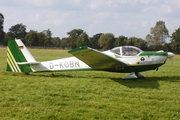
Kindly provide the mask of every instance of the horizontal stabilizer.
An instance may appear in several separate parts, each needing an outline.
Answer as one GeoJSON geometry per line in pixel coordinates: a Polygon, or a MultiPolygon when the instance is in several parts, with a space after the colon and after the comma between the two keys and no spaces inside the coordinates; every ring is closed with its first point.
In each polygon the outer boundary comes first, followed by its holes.
{"type": "Polygon", "coordinates": [[[42,62],[17,62],[18,65],[31,65],[40,64],[42,62]]]}

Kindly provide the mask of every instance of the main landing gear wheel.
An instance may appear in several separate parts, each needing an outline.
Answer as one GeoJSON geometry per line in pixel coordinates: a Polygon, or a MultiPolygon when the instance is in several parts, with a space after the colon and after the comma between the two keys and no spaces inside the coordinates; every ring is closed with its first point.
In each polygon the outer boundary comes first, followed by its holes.
{"type": "Polygon", "coordinates": [[[137,77],[141,79],[142,79],[147,77],[143,74],[137,73],[135,73],[137,77]]]}

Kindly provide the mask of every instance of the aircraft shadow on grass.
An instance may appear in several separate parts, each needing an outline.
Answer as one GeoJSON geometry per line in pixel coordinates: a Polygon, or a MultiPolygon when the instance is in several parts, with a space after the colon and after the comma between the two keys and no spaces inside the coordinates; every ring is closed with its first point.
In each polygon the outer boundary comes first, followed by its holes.
{"type": "Polygon", "coordinates": [[[115,78],[110,79],[120,84],[129,88],[140,88],[155,89],[159,89],[160,84],[159,84],[157,80],[154,80],[152,77],[151,81],[149,78],[149,80],[145,79],[140,79],[136,80],[130,79],[132,80],[122,80],[115,78]]]}
{"type": "Polygon", "coordinates": [[[103,78],[107,79],[107,78],[120,84],[129,88],[137,88],[154,89],[159,89],[160,86],[159,81],[170,82],[177,82],[179,81],[180,83],[180,76],[164,76],[158,77],[160,76],[156,77],[148,77],[144,79],[134,79],[124,80],[120,78],[116,78],[99,76],[91,76],[93,77],[87,76],[83,76],[79,75],[75,76],[71,74],[30,74],[33,76],[50,77],[55,78],[55,77],[64,78],[96,78],[105,79],[103,78]]]}
{"type": "Polygon", "coordinates": [[[159,77],[148,77],[144,79],[138,79],[134,80],[136,79],[132,80],[134,79],[129,80],[125,80],[114,78],[112,78],[110,79],[120,84],[130,88],[138,88],[153,89],[159,89],[160,86],[159,81],[163,81],[166,82],[164,81],[171,82],[177,82],[179,81],[180,83],[180,76],[163,76],[159,77]]]}

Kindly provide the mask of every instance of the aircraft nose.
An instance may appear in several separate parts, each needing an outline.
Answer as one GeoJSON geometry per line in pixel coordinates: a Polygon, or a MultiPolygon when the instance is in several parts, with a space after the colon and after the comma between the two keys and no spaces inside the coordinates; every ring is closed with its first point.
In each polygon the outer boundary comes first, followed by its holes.
{"type": "Polygon", "coordinates": [[[174,57],[174,54],[172,52],[168,52],[168,58],[170,58],[174,57]]]}

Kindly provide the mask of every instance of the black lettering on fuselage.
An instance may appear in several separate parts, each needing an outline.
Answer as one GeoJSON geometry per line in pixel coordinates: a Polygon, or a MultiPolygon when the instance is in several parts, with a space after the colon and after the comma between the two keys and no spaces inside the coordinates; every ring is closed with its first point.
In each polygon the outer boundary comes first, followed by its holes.
{"type": "Polygon", "coordinates": [[[73,61],[69,61],[69,67],[72,68],[74,67],[74,65],[73,61]]]}
{"type": "Polygon", "coordinates": [[[64,68],[63,63],[64,62],[59,62],[59,66],[60,68],[64,68]]]}
{"type": "Polygon", "coordinates": [[[53,62],[49,63],[49,68],[52,69],[54,68],[54,64],[52,63],[53,62]]]}
{"type": "Polygon", "coordinates": [[[74,61],[75,68],[76,67],[80,67],[80,65],[79,61],[74,61]]]}
{"type": "Polygon", "coordinates": [[[80,67],[80,65],[79,61],[67,61],[63,62],[59,62],[59,67],[62,68],[75,68],[80,67]]]}
{"type": "Polygon", "coordinates": [[[69,68],[69,64],[67,61],[65,62],[64,63],[65,68],[69,68]]]}

